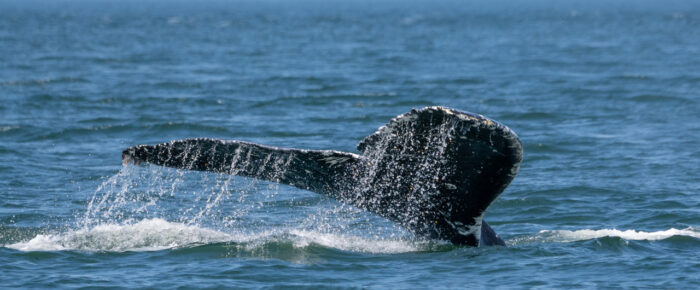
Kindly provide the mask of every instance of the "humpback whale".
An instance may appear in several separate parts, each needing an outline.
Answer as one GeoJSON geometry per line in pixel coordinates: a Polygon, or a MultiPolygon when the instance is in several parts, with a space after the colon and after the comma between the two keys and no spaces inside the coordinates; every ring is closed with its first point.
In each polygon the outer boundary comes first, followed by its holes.
{"type": "Polygon", "coordinates": [[[224,173],[261,179],[293,186],[328,196],[379,215],[404,227],[419,237],[448,241],[462,246],[506,245],[483,219],[486,209],[505,189],[517,174],[522,157],[522,146],[518,137],[511,129],[484,116],[436,106],[412,110],[396,117],[360,142],[357,147],[359,154],[330,150],[310,150],[274,147],[241,141],[198,138],[179,140],[153,145],[138,145],[125,149],[122,154],[123,164],[143,162],[182,169],[224,173]]]}

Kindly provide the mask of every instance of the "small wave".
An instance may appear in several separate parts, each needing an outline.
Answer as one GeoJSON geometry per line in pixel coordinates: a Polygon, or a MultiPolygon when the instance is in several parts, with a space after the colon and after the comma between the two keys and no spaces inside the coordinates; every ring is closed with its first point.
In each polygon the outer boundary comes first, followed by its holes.
{"type": "Polygon", "coordinates": [[[397,237],[367,237],[347,235],[338,233],[328,233],[305,230],[287,230],[252,233],[231,234],[196,226],[179,223],[171,222],[158,218],[144,220],[131,224],[103,224],[87,229],[72,230],[63,233],[51,234],[40,234],[29,240],[8,245],[4,247],[22,251],[67,251],[71,250],[97,252],[154,251],[198,246],[221,243],[233,243],[238,244],[249,251],[275,244],[291,242],[294,247],[303,249],[314,245],[346,251],[357,252],[389,254],[420,251],[428,249],[433,245],[428,242],[418,241],[397,237]]]}
{"type": "Polygon", "coordinates": [[[678,229],[673,228],[663,231],[649,232],[630,230],[623,231],[615,229],[609,229],[593,230],[587,229],[571,231],[572,230],[544,230],[539,232],[535,238],[536,240],[540,240],[548,242],[570,242],[594,239],[606,237],[618,237],[627,240],[646,240],[651,241],[667,239],[676,236],[686,236],[700,239],[700,231],[694,228],[678,229]]]}

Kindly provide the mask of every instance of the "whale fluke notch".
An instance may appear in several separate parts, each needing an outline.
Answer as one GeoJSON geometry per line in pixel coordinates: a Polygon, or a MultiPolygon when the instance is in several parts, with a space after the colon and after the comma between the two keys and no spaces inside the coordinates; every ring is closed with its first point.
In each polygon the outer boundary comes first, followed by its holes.
{"type": "Polygon", "coordinates": [[[294,186],[329,196],[380,215],[403,226],[419,236],[450,241],[455,244],[475,246],[484,245],[505,245],[482,218],[488,206],[501,194],[516,175],[522,158],[522,146],[516,134],[504,125],[483,116],[443,107],[425,107],[398,116],[358,143],[359,154],[327,150],[309,150],[275,147],[246,142],[201,138],[179,140],[153,145],[140,145],[127,148],[122,155],[124,162],[145,162],[163,166],[192,170],[218,172],[262,179],[294,186]]]}

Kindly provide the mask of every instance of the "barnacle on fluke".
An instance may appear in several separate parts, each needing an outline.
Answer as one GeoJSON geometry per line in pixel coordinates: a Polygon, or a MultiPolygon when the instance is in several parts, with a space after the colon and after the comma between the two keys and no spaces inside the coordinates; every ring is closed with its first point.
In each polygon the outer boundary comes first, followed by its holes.
{"type": "Polygon", "coordinates": [[[425,107],[397,116],[358,144],[359,154],[328,150],[310,150],[274,147],[240,141],[200,138],[179,140],[153,145],[140,145],[128,148],[122,154],[123,162],[146,162],[164,166],[193,170],[220,172],[274,181],[331,196],[339,200],[370,211],[400,224],[417,235],[471,246],[486,245],[504,245],[502,241],[482,218],[488,206],[501,194],[517,173],[522,156],[522,146],[516,134],[507,127],[483,116],[443,107],[425,107]]]}

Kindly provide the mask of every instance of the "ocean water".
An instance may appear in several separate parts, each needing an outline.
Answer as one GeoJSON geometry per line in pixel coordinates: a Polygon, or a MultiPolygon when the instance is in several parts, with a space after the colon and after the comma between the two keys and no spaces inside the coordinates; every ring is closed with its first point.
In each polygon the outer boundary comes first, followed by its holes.
{"type": "Polygon", "coordinates": [[[437,1],[124,1],[0,1],[0,286],[5,287],[89,287],[392,288],[700,288],[700,30],[700,1],[437,1]],[[287,186],[240,177],[148,166],[121,166],[121,151],[130,146],[194,137],[234,139],[285,147],[355,151],[355,144],[400,113],[435,104],[486,115],[514,129],[524,145],[524,159],[517,177],[484,216],[508,246],[470,248],[417,238],[391,222],[326,197],[287,186]]]}

